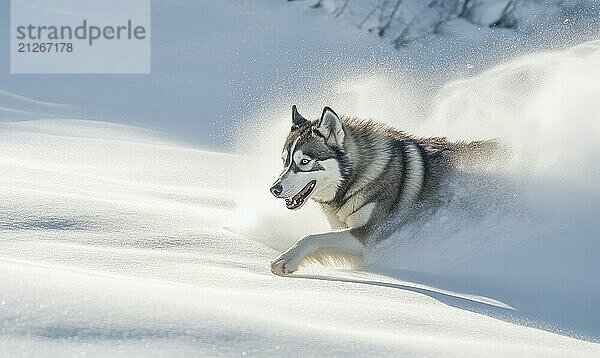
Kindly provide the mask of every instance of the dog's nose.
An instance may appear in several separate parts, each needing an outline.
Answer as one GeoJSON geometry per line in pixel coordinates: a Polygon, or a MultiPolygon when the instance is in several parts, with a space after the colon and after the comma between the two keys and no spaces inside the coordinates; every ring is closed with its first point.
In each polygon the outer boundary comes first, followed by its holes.
{"type": "Polygon", "coordinates": [[[271,193],[276,197],[279,197],[283,190],[282,185],[279,183],[275,183],[270,189],[271,193]]]}

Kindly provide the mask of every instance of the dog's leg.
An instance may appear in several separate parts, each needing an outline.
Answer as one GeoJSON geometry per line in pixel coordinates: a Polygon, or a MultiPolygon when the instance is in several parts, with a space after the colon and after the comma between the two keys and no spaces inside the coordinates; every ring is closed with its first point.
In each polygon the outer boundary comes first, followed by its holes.
{"type": "Polygon", "coordinates": [[[327,249],[345,254],[357,256],[362,256],[364,247],[362,243],[353,236],[350,229],[309,235],[299,240],[291,247],[271,262],[271,271],[275,274],[281,276],[288,275],[296,271],[303,259],[320,249],[327,249]]]}

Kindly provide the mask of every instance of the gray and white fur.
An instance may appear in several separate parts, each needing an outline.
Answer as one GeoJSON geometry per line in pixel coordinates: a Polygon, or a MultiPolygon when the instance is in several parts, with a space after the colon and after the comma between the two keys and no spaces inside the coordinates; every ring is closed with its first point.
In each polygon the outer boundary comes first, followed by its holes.
{"type": "Polygon", "coordinates": [[[424,212],[425,205],[435,206],[441,182],[452,170],[493,151],[496,146],[492,141],[460,142],[451,142],[444,138],[417,138],[375,122],[351,118],[339,117],[330,107],[325,107],[319,120],[311,121],[300,115],[295,105],[292,110],[292,126],[283,148],[282,157],[284,168],[270,190],[275,197],[285,199],[287,209],[298,210],[309,198],[319,203],[332,228],[330,232],[307,235],[270,263],[273,274],[288,275],[297,270],[307,258],[329,255],[361,258],[367,241],[384,239],[388,233],[381,229],[384,222],[395,221],[398,227],[424,212]]]}

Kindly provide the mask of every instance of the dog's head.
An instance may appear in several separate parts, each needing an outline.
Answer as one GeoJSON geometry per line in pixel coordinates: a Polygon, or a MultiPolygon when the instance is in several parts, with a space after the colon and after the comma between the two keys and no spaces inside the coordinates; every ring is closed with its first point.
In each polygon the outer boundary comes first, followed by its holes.
{"type": "Polygon", "coordinates": [[[291,130],[287,137],[282,153],[283,164],[284,168],[270,190],[275,197],[285,199],[286,207],[291,210],[299,209],[306,202],[309,197],[321,202],[325,202],[333,199],[342,180],[340,157],[344,147],[345,133],[344,126],[337,114],[330,107],[325,107],[320,118],[315,121],[308,120],[299,114],[295,105],[292,108],[292,125],[291,130]]]}

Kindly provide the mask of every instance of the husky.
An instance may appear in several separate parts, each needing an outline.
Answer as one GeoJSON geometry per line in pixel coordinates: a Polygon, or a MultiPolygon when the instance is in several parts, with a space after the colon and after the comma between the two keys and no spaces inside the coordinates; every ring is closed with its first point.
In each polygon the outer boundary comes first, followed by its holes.
{"type": "Polygon", "coordinates": [[[271,262],[271,270],[275,275],[285,276],[297,271],[308,257],[322,255],[338,255],[362,259],[367,242],[381,240],[390,234],[381,230],[382,227],[398,227],[417,217],[427,207],[435,204],[441,184],[453,169],[493,147],[493,141],[452,142],[440,137],[418,138],[376,122],[338,116],[331,108],[325,106],[319,119],[312,121],[303,117],[294,105],[292,109],[292,127],[286,139],[281,157],[284,169],[269,190],[276,198],[284,199],[287,209],[298,210],[310,199],[319,203],[332,229],[330,232],[309,235],[301,239],[271,262]],[[383,225],[390,222],[398,225],[383,225]]]}

